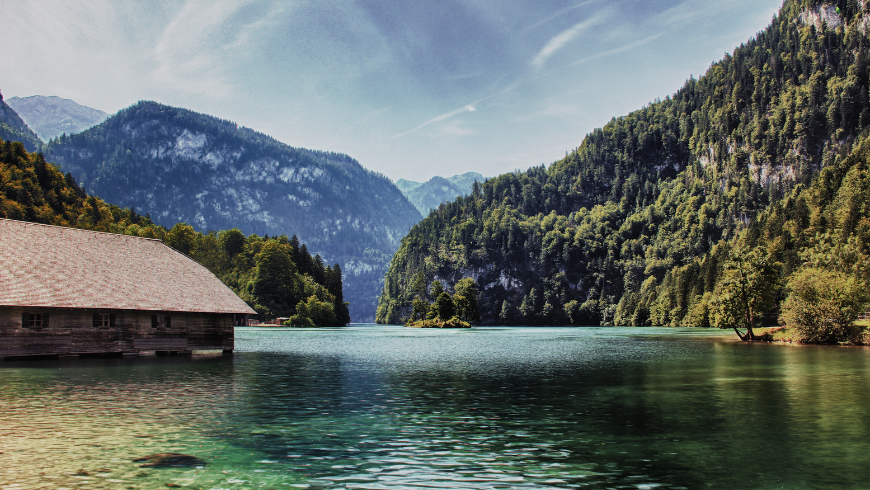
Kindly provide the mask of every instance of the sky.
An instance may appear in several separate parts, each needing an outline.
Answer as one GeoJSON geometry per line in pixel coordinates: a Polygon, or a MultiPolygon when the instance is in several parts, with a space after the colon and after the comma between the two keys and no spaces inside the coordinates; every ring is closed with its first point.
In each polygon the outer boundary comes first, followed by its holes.
{"type": "Polygon", "coordinates": [[[710,65],[766,27],[781,5],[781,0],[183,0],[169,2],[138,0],[3,0],[3,28],[0,32],[0,88],[4,96],[56,95],[111,114],[144,99],[218,116],[267,134],[291,146],[347,153],[366,167],[392,178],[419,181],[473,171],[490,176],[556,161],[581,144],[585,135],[609,121],[677,91],[689,77],[702,75],[710,65]]]}

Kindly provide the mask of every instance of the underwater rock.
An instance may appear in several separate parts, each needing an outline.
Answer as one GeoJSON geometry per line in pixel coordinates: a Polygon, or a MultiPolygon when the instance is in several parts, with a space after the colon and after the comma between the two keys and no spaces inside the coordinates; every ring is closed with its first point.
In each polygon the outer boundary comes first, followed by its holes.
{"type": "Polygon", "coordinates": [[[140,467],[149,467],[156,468],[173,467],[206,466],[206,462],[194,456],[177,453],[157,453],[136,459],[132,462],[145,462],[140,467]]]}

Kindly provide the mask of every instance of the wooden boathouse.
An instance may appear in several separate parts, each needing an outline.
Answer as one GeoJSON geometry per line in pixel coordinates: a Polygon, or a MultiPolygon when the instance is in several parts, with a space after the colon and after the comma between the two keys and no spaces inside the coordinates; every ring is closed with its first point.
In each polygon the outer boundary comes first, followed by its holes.
{"type": "Polygon", "coordinates": [[[0,219],[0,358],[11,359],[25,357],[71,355],[89,356],[187,353],[196,350],[221,350],[227,353],[234,349],[234,325],[245,325],[247,316],[256,313],[213,274],[195,261],[157,240],[4,219],[0,219]]]}

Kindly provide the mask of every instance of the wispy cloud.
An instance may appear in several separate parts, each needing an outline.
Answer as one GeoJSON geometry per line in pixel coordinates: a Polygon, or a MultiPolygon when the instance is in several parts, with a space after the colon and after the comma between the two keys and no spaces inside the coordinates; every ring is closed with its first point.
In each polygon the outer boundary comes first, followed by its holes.
{"type": "Polygon", "coordinates": [[[547,17],[524,28],[523,31],[526,31],[534,29],[549,22],[566,14],[578,8],[594,3],[598,2],[600,0],[589,0],[570,6],[555,13],[547,17]]]}
{"type": "Polygon", "coordinates": [[[629,51],[649,43],[662,36],[664,33],[659,33],[629,44],[616,48],[598,53],[575,61],[564,66],[563,68],[571,67],[594,60],[600,59],[629,51]]]}
{"type": "Polygon", "coordinates": [[[552,38],[549,41],[537,54],[532,61],[531,65],[539,70],[549,58],[559,50],[582,34],[587,29],[601,23],[604,16],[601,13],[577,23],[570,28],[563,31],[552,38]]]}
{"type": "Polygon", "coordinates": [[[392,137],[392,139],[399,138],[430,125],[447,119],[466,112],[475,112],[477,109],[471,104],[470,104],[454,110],[440,115],[427,121],[412,129],[396,135],[392,137]]]}
{"type": "Polygon", "coordinates": [[[263,9],[258,17],[247,23],[239,23],[236,15],[246,7],[259,2],[255,0],[188,0],[183,7],[161,33],[150,53],[155,65],[150,75],[153,82],[179,92],[204,93],[221,98],[232,93],[232,84],[229,79],[232,72],[233,54],[239,52],[257,30],[268,24],[274,13],[281,8],[263,9]]]}
{"type": "MultiPolygon", "coordinates": [[[[662,36],[662,32],[629,44],[595,54],[576,61],[533,77],[525,77],[512,83],[501,90],[464,106],[440,115],[425,122],[409,130],[393,136],[391,139],[397,139],[428,126],[467,112],[474,112],[481,103],[511,92],[519,87],[550,76],[564,69],[587,62],[623,53],[647,44],[662,36]]],[[[536,114],[537,116],[544,115],[552,116],[559,112],[563,112],[570,109],[566,107],[549,107],[547,114],[536,114]]],[[[460,132],[452,132],[448,131],[443,134],[460,134],[460,132]]],[[[597,19],[590,19],[584,22],[597,22],[597,19]]],[[[467,134],[464,129],[461,134],[467,134]]]]}
{"type": "Polygon", "coordinates": [[[461,120],[455,120],[447,124],[440,128],[440,132],[442,135],[458,137],[468,136],[473,135],[478,133],[477,129],[470,128],[462,124],[461,120]]]}
{"type": "Polygon", "coordinates": [[[575,117],[583,113],[579,105],[560,102],[550,101],[544,106],[533,112],[511,119],[511,122],[518,123],[531,121],[542,118],[560,118],[575,117]]]}
{"type": "Polygon", "coordinates": [[[705,18],[707,19],[714,18],[729,9],[729,4],[717,1],[712,2],[706,2],[700,5],[692,2],[684,2],[665,11],[657,15],[651,21],[659,24],[674,25],[682,25],[698,21],[705,18]]]}

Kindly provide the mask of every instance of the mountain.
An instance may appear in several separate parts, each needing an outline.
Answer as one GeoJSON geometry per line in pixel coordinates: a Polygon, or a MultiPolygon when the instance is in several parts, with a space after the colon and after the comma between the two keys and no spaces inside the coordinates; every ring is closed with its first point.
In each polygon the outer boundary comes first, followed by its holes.
{"type": "Polygon", "coordinates": [[[41,148],[42,143],[38,137],[28,126],[16,112],[3,99],[2,93],[0,95],[0,139],[8,141],[17,141],[22,142],[28,151],[37,151],[41,148]]]}
{"type": "Polygon", "coordinates": [[[346,155],[290,147],[265,135],[218,118],[146,101],[122,110],[99,125],[78,134],[55,139],[45,147],[45,158],[58,164],[65,172],[69,172],[91,193],[122,207],[133,207],[140,213],[148,213],[156,223],[171,227],[176,222],[188,223],[200,231],[238,228],[246,234],[297,235],[312,251],[320,254],[327,263],[339,263],[345,275],[344,300],[349,301],[352,321],[372,320],[385,267],[403,235],[421,216],[387,177],[368,170],[346,155]]]}
{"type": "Polygon", "coordinates": [[[16,97],[10,98],[6,101],[36,133],[41,140],[47,141],[63,134],[75,134],[102,122],[109,116],[105,112],[78,104],[74,101],[54,96],[44,96],[37,95],[22,98],[16,97]]]}
{"type": "MultiPolygon", "coordinates": [[[[781,204],[845,160],[870,129],[870,40],[867,35],[870,18],[865,2],[842,1],[835,4],[808,0],[787,0],[769,27],[713,65],[700,79],[689,79],[679,91],[592,131],[564,158],[547,167],[542,166],[489,179],[470,194],[440,208],[412,228],[391,262],[378,308],[377,321],[395,323],[410,316],[415,296],[433,301],[427,287],[439,281],[448,292],[463,277],[473,277],[480,287],[479,304],[484,323],[553,324],[685,325],[704,324],[695,316],[722,278],[722,254],[742,243],[758,244],[757,218],[777,206],[825,217],[824,207],[781,204]]],[[[784,264],[783,279],[800,264],[795,246],[782,236],[768,244],[784,264]]],[[[817,238],[801,236],[806,247],[817,244],[817,238]]],[[[851,215],[860,222],[863,203],[851,215]]],[[[818,191],[833,195],[834,188],[818,191]]],[[[815,230],[825,230],[824,221],[815,230]]]]}
{"type": "Polygon", "coordinates": [[[482,182],[486,179],[480,174],[473,171],[447,178],[436,176],[424,183],[420,183],[403,179],[399,179],[395,184],[399,189],[417,209],[421,215],[426,216],[430,210],[437,208],[441,203],[451,201],[457,197],[469,194],[472,190],[472,186],[475,181],[482,182]]]}
{"type": "Polygon", "coordinates": [[[9,219],[158,239],[206,267],[258,312],[260,321],[286,315],[298,326],[338,326],[347,324],[350,318],[342,294],[342,272],[340,266],[326,266],[294,237],[278,236],[265,239],[254,235],[246,236],[236,229],[206,234],[196,232],[190,225],[179,223],[169,229],[156,225],[130,208],[121,208],[86,193],[69,174],[64,175],[56,166],[46,162],[42,154],[26,152],[21,142],[0,141],[0,188],[7,191],[0,194],[0,218],[9,219]]]}

